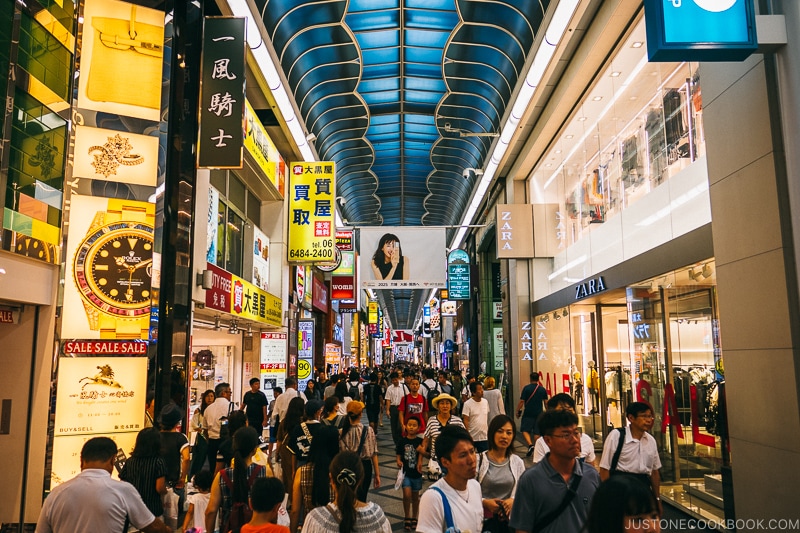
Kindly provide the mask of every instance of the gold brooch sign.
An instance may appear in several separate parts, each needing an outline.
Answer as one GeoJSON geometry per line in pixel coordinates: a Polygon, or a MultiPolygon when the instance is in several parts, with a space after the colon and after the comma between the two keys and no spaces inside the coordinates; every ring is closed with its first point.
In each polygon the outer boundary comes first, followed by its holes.
{"type": "Polygon", "coordinates": [[[78,107],[151,120],[159,120],[161,103],[162,69],[164,46],[164,12],[114,0],[87,0],[84,9],[84,38],[81,55],[81,77],[79,84],[78,107]]]}
{"type": "Polygon", "coordinates": [[[157,177],[158,137],[149,136],[86,126],[76,126],[75,141],[75,155],[73,176],[140,185],[155,186],[157,177]]]}

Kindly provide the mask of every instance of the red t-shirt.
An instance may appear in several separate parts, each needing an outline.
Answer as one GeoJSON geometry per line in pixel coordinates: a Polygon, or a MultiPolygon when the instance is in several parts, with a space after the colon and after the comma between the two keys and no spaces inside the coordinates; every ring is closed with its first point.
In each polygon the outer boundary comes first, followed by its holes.
{"type": "MultiPolygon", "coordinates": [[[[414,398],[411,394],[407,394],[402,399],[398,407],[398,411],[403,413],[404,422],[408,420],[409,416],[413,415],[417,416],[420,421],[420,434],[424,433],[426,425],[426,422],[424,418],[425,413],[428,409],[426,399],[423,395],[419,394],[414,398]]],[[[406,433],[404,429],[402,433],[406,433]]]]}
{"type": "Polygon", "coordinates": [[[253,526],[249,524],[245,524],[241,529],[241,533],[289,533],[289,529],[288,527],[275,524],[267,524],[259,526],[253,526]]]}

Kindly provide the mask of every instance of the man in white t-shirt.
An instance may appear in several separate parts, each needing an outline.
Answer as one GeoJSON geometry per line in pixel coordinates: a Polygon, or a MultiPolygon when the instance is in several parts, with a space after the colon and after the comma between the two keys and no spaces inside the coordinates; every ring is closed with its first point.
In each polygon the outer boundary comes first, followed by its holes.
{"type": "Polygon", "coordinates": [[[477,453],[480,453],[488,450],[488,425],[489,405],[487,401],[483,399],[483,385],[477,381],[469,384],[469,388],[471,397],[463,404],[461,418],[473,439],[477,453]]]}
{"type": "MultiPolygon", "coordinates": [[[[546,403],[546,409],[565,410],[575,413],[575,404],[573,399],[569,394],[563,393],[559,393],[550,398],[546,403]]],[[[593,443],[590,437],[586,433],[581,433],[579,458],[584,462],[596,467],[596,456],[593,443]]],[[[544,439],[539,438],[536,442],[533,457],[533,463],[535,464],[541,461],[550,450],[544,439]]]]}
{"type": "Polygon", "coordinates": [[[474,444],[469,434],[465,429],[455,425],[450,425],[443,427],[436,442],[437,454],[441,464],[448,473],[423,493],[420,500],[417,533],[440,533],[450,527],[455,527],[463,533],[481,533],[483,520],[482,494],[480,485],[475,478],[477,462],[474,444]],[[452,523],[447,523],[445,507],[449,507],[452,523]]]}

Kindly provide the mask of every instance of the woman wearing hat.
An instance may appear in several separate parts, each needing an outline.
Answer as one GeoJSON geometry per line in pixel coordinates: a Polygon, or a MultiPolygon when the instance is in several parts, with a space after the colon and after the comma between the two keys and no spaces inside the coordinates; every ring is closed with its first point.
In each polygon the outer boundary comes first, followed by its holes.
{"type": "Polygon", "coordinates": [[[422,455],[430,458],[428,465],[428,479],[434,481],[440,477],[441,472],[435,450],[435,443],[442,428],[449,425],[453,425],[465,427],[462,419],[451,412],[457,405],[457,399],[448,394],[440,394],[432,400],[433,407],[438,410],[436,414],[431,416],[428,420],[425,431],[423,435],[423,441],[418,450],[422,455]]]}
{"type": "Polygon", "coordinates": [[[360,501],[366,502],[369,488],[369,479],[374,478],[374,488],[380,487],[380,476],[378,460],[377,443],[375,434],[370,426],[364,426],[360,421],[365,404],[359,401],[355,400],[347,404],[347,419],[342,430],[339,450],[355,452],[361,459],[364,470],[364,478],[357,490],[357,496],[360,501]]]}

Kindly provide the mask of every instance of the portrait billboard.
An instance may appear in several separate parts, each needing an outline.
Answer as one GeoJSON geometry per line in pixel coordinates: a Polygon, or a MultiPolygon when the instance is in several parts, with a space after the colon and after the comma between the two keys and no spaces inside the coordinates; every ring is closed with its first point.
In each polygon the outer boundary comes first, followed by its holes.
{"type": "Polygon", "coordinates": [[[360,258],[359,263],[362,289],[413,289],[446,288],[446,237],[444,229],[435,228],[382,227],[360,228],[360,258]]]}

